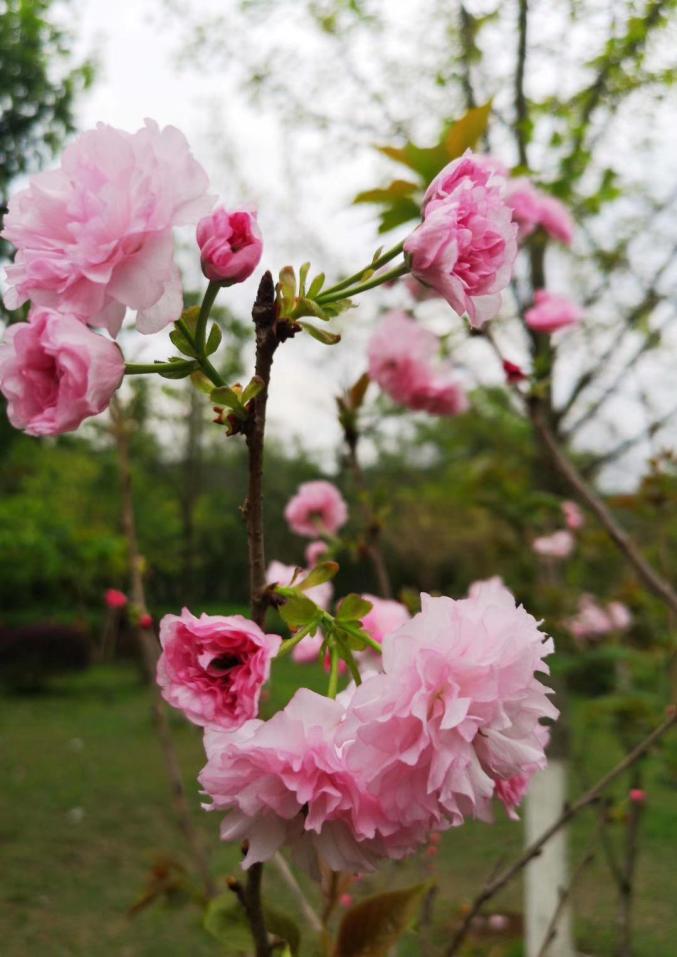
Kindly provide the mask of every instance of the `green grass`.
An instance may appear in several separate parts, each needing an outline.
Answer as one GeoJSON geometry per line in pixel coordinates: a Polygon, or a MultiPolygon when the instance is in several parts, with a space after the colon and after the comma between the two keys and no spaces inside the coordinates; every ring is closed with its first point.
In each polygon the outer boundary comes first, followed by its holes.
{"type": "MultiPolygon", "coordinates": [[[[0,750],[0,938],[4,957],[71,957],[143,957],[222,954],[223,950],[202,931],[197,908],[154,905],[130,919],[127,912],[142,891],[153,861],[169,857],[188,865],[183,842],[176,829],[161,758],[150,717],[148,692],[140,685],[134,669],[112,666],[54,682],[49,695],[5,698],[0,702],[2,734],[0,750]]],[[[440,944],[446,940],[464,901],[470,900],[499,859],[508,860],[520,850],[522,828],[500,816],[494,827],[471,823],[446,835],[438,858],[421,857],[388,867],[354,887],[356,899],[380,888],[402,886],[434,875],[439,885],[433,936],[440,944]]],[[[655,759],[648,768],[649,803],[643,829],[636,922],[636,957],[672,957],[677,931],[671,883],[677,824],[673,811],[674,793],[665,782],[662,765],[655,759]]],[[[578,943],[587,955],[613,954],[614,894],[599,854],[579,886],[576,903],[578,943]]],[[[201,812],[195,776],[203,762],[199,732],[176,715],[171,722],[198,824],[211,855],[214,872],[222,876],[237,871],[239,851],[218,842],[218,816],[201,812]]],[[[589,774],[600,774],[615,762],[619,752],[601,731],[585,744],[589,774]]],[[[276,670],[269,710],[294,693],[293,664],[284,661],[276,670]]],[[[594,838],[596,826],[593,814],[582,816],[573,828],[572,857],[575,862],[594,838]]],[[[270,867],[266,876],[268,896],[278,905],[296,913],[296,907],[270,867]]],[[[515,881],[494,905],[496,911],[519,911],[521,887],[515,881]]],[[[477,953],[518,957],[519,944],[491,950],[486,940],[477,953]]],[[[326,680],[320,669],[305,671],[317,688],[326,680]]],[[[416,955],[416,943],[402,949],[416,955]]],[[[312,897],[316,890],[305,881],[312,897]]]]}

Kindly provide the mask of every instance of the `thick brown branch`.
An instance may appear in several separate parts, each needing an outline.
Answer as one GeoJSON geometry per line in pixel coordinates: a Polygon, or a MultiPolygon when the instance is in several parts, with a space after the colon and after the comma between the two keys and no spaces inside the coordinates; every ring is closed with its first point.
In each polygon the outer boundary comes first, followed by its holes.
{"type": "Polygon", "coordinates": [[[540,853],[543,847],[554,835],[582,810],[596,801],[608,786],[644,756],[648,750],[668,732],[677,719],[677,709],[671,705],[666,719],[612,769],[572,804],[567,806],[559,818],[534,842],[528,847],[516,861],[489,881],[475,899],[445,953],[445,957],[454,957],[465,939],[473,921],[484,905],[508,884],[535,857],[540,853]]]}
{"type": "Polygon", "coordinates": [[[549,455],[552,464],[585,504],[589,507],[648,588],[667,605],[673,613],[677,613],[677,593],[669,582],[662,578],[641,553],[632,538],[618,523],[604,502],[583,478],[575,466],[568,458],[554,437],[545,419],[539,403],[533,399],[530,404],[531,419],[535,429],[549,455]]]}

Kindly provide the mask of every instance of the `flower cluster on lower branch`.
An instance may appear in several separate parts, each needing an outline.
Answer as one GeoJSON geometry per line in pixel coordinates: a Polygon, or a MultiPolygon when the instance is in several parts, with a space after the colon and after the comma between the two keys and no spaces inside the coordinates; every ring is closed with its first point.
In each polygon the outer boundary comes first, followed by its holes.
{"type": "Polygon", "coordinates": [[[553,651],[553,642],[500,582],[493,580],[475,587],[470,597],[460,600],[422,595],[422,611],[383,641],[382,671],[367,675],[357,688],[352,683],[334,701],[301,687],[286,707],[267,721],[251,719],[233,731],[211,726],[205,730],[206,765],[198,778],[213,810],[227,812],[220,831],[224,840],[248,840],[245,867],[271,857],[283,844],[290,847],[298,863],[315,874],[320,860],[335,870],[369,871],[383,858],[400,859],[428,841],[431,834],[462,824],[466,817],[492,820],[492,799],[498,796],[512,816],[531,776],[546,763],[544,749],[549,734],[540,719],[554,719],[558,715],[536,673],[549,671],[543,659],[553,651]]]}

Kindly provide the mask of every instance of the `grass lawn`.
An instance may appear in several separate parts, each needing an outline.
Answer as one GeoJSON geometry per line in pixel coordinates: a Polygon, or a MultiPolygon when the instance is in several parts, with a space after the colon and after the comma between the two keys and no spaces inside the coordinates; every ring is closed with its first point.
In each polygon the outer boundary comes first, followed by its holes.
{"type": "MultiPolygon", "coordinates": [[[[153,862],[168,857],[187,863],[181,836],[176,831],[160,754],[150,718],[148,696],[133,668],[114,666],[55,681],[48,695],[3,698],[0,702],[2,741],[0,748],[0,857],[0,949],[4,957],[142,957],[224,954],[224,950],[201,929],[199,912],[193,907],[152,906],[130,919],[127,911],[141,893],[153,862]]],[[[508,859],[519,851],[522,828],[499,815],[495,826],[471,824],[447,834],[438,857],[420,856],[408,862],[390,866],[354,886],[355,899],[381,888],[403,886],[433,875],[439,884],[433,936],[440,944],[447,938],[463,903],[473,897],[498,860],[508,859]]],[[[666,785],[661,764],[655,760],[648,768],[649,805],[644,822],[636,919],[636,957],[674,957],[677,925],[674,909],[674,854],[677,824],[674,813],[674,791],[666,785]]],[[[581,881],[576,897],[577,931],[581,952],[593,955],[613,954],[614,892],[600,853],[581,881]]],[[[225,876],[238,868],[239,849],[218,843],[218,817],[200,811],[195,775],[203,763],[199,730],[174,717],[175,736],[199,827],[210,850],[215,873],[225,876]]],[[[596,776],[614,764],[619,755],[612,742],[599,733],[586,746],[589,773],[596,776]]],[[[596,825],[593,813],[580,818],[573,829],[572,858],[576,862],[594,838],[596,825]]],[[[474,952],[489,957],[519,957],[520,943],[495,937],[484,940],[474,952]]],[[[272,868],[267,868],[267,892],[278,907],[299,911],[272,868]]],[[[275,697],[266,705],[273,708],[292,693],[291,662],[284,661],[273,685],[275,697]]],[[[498,912],[519,911],[521,887],[516,881],[492,907],[498,912]]],[[[401,949],[409,955],[420,952],[412,940],[401,949]]],[[[324,683],[319,670],[313,680],[324,683]]]]}

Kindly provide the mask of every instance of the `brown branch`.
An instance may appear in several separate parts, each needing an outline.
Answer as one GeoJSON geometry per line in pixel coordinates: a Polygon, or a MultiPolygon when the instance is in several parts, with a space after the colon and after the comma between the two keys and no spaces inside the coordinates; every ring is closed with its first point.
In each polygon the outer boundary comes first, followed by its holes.
{"type": "Polygon", "coordinates": [[[547,957],[548,948],[555,939],[557,935],[557,926],[567,903],[572,896],[572,892],[581,874],[594,858],[594,851],[589,851],[581,860],[574,871],[567,886],[559,889],[559,899],[556,907],[549,922],[543,942],[538,952],[537,957],[547,957]]]}
{"type": "Polygon", "coordinates": [[[461,82],[465,99],[466,110],[474,109],[477,105],[472,84],[471,68],[474,43],[473,34],[473,18],[467,11],[462,1],[459,5],[459,12],[460,28],[459,32],[461,44],[461,63],[462,67],[461,82]]]}
{"type": "Polygon", "coordinates": [[[520,166],[528,168],[527,141],[528,106],[524,90],[524,83],[527,52],[528,6],[528,0],[518,0],[518,36],[517,59],[514,93],[515,115],[514,129],[517,145],[520,166]]]}
{"type": "Polygon", "coordinates": [[[532,398],[529,405],[532,423],[546,450],[554,467],[596,516],[611,538],[634,568],[645,585],[668,606],[673,613],[677,613],[677,594],[671,584],[656,571],[642,554],[631,537],[618,523],[604,502],[584,479],[578,470],[561,448],[548,426],[538,401],[532,398]]]}
{"type": "MultiPolygon", "coordinates": [[[[162,750],[179,828],[183,834],[190,851],[195,869],[201,880],[207,897],[212,897],[216,892],[207,857],[194,824],[186,792],[180,765],[172,737],[166,706],[160,694],[156,679],[156,668],[158,656],[158,643],[152,627],[146,628],[138,625],[136,630],[145,670],[152,690],[152,711],[156,730],[162,750]]],[[[118,399],[115,395],[111,402],[112,431],[117,449],[122,500],[122,516],[123,528],[128,550],[131,580],[131,598],[136,611],[140,618],[147,613],[147,609],[142,569],[143,563],[139,550],[134,510],[132,478],[129,451],[129,435],[122,408],[118,399]]]]}
{"type": "Polygon", "coordinates": [[[543,847],[554,835],[582,810],[596,801],[606,788],[644,756],[646,752],[668,732],[677,719],[677,708],[671,705],[665,720],[658,726],[611,770],[572,804],[568,805],[558,819],[545,830],[543,834],[526,849],[515,862],[489,881],[475,899],[445,953],[445,957],[454,957],[465,939],[473,921],[484,905],[508,884],[535,857],[540,853],[543,847]]]}
{"type": "MultiPolygon", "coordinates": [[[[634,881],[638,849],[639,828],[643,810],[642,802],[630,801],[626,831],[625,852],[622,877],[619,887],[618,929],[619,935],[617,951],[617,957],[632,957],[632,916],[634,893],[634,881]]],[[[641,773],[637,766],[631,784],[631,788],[641,788],[641,773]]]]}

